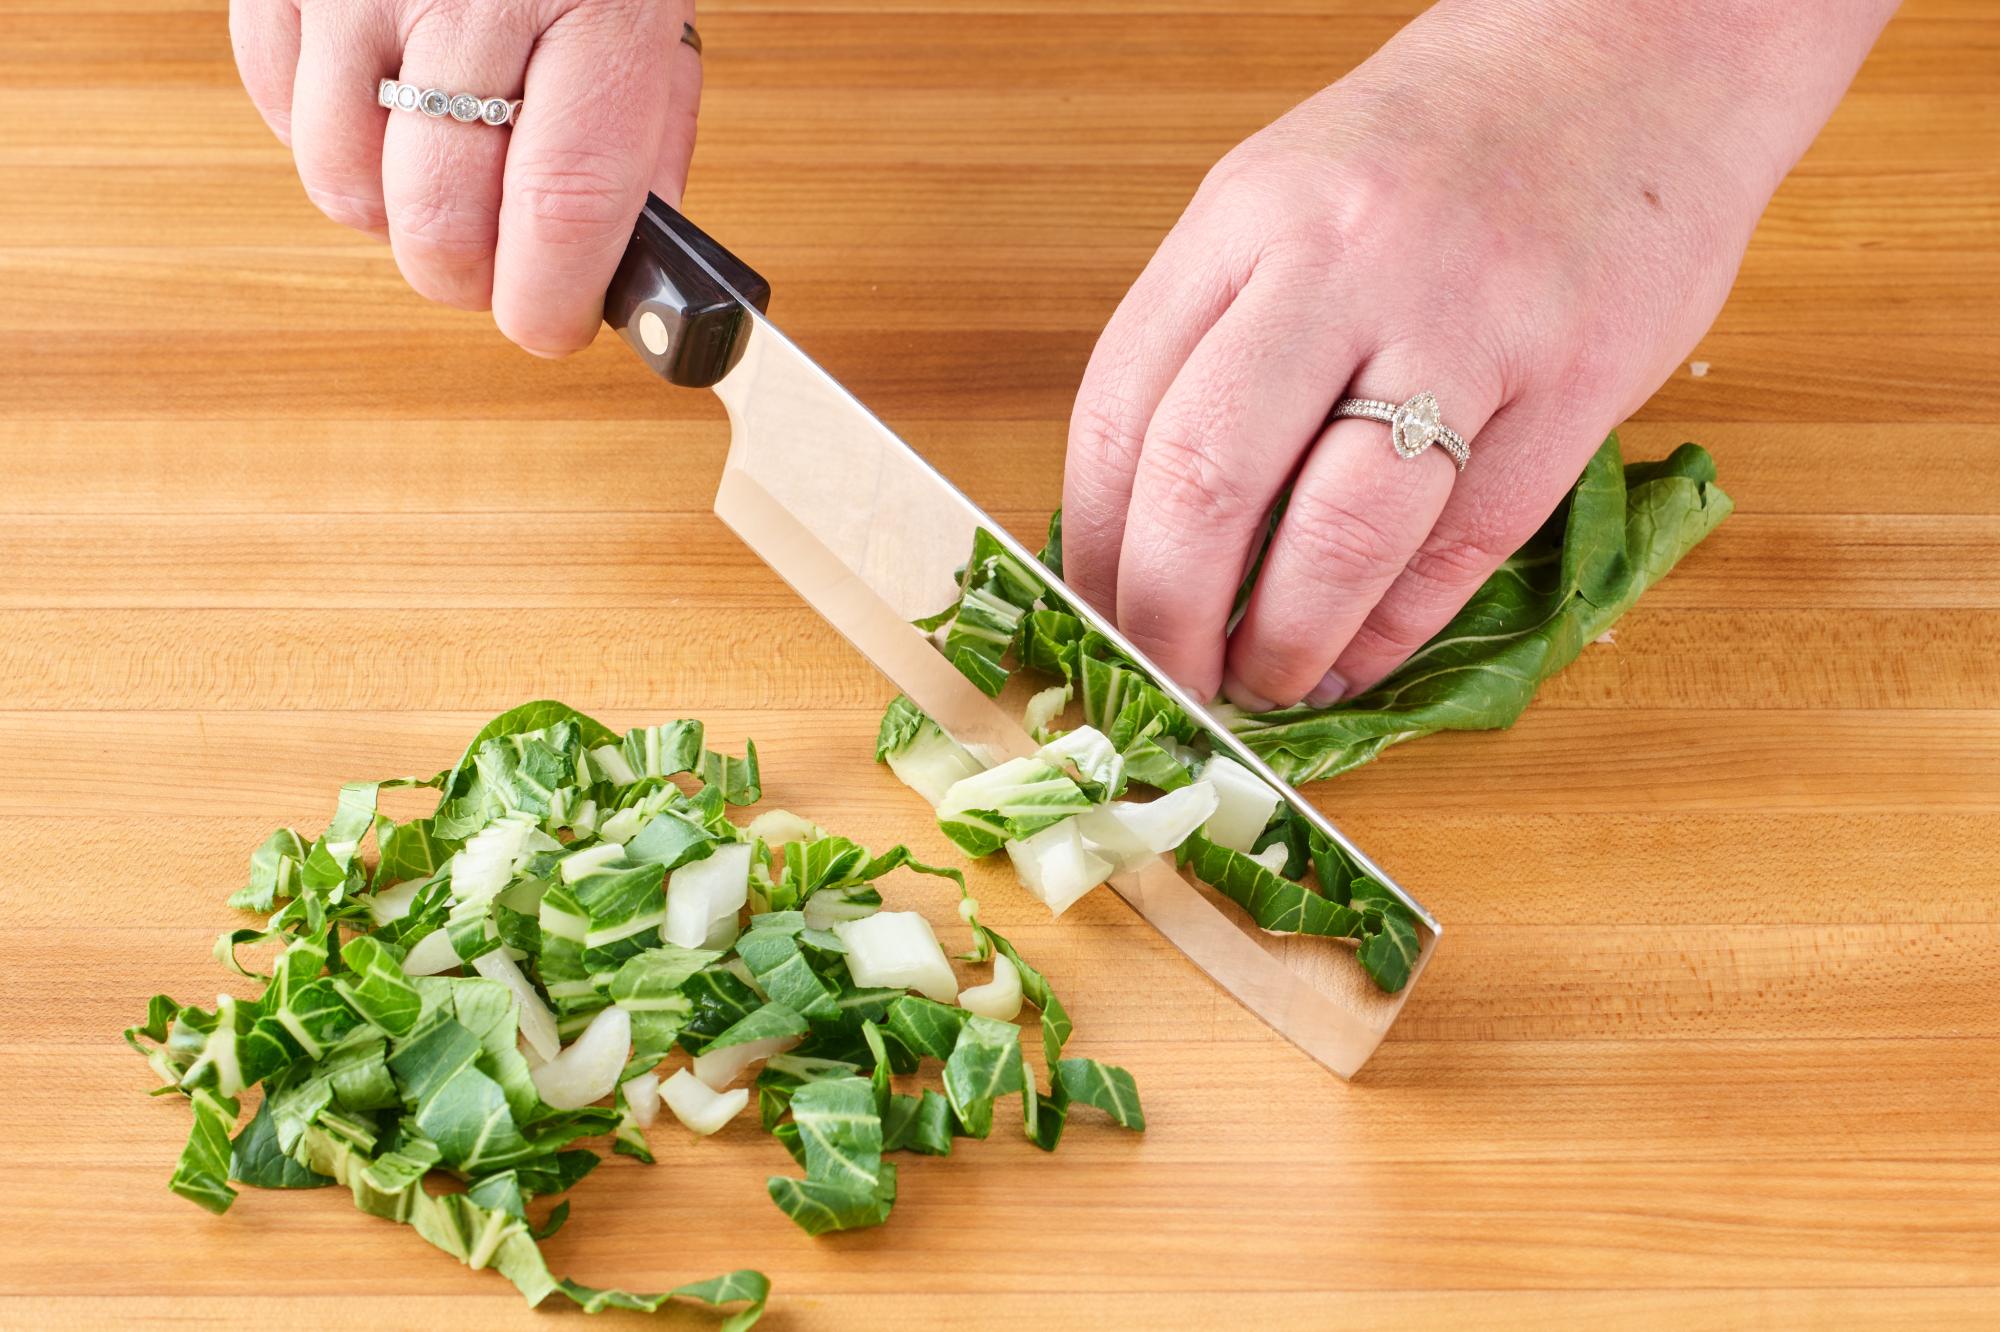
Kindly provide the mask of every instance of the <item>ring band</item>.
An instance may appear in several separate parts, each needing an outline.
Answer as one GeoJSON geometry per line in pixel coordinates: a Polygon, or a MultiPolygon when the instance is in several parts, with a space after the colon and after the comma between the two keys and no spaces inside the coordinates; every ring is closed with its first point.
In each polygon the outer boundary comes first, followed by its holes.
{"type": "MultiPolygon", "coordinates": [[[[454,92],[383,78],[378,82],[378,105],[388,109],[421,113],[433,119],[450,118],[464,124],[482,123],[494,127],[510,126],[518,122],[523,100],[478,96],[470,93],[454,92]]],[[[680,40],[699,56],[703,50],[700,35],[691,23],[684,23],[680,40]]]]}
{"type": "Polygon", "coordinates": [[[521,100],[479,96],[467,93],[455,93],[436,88],[425,88],[391,79],[382,79],[378,85],[378,104],[386,108],[408,112],[418,112],[435,119],[449,118],[465,124],[481,123],[496,127],[509,126],[517,120],[522,104],[521,100]]]}
{"type": "Polygon", "coordinates": [[[1336,403],[1328,418],[1349,418],[1375,421],[1390,426],[1392,445],[1400,458],[1413,459],[1433,444],[1440,447],[1452,460],[1459,471],[1463,471],[1469,460],[1469,446],[1464,437],[1443,424],[1436,397],[1426,389],[1400,405],[1382,400],[1355,398],[1343,399],[1336,403]]]}

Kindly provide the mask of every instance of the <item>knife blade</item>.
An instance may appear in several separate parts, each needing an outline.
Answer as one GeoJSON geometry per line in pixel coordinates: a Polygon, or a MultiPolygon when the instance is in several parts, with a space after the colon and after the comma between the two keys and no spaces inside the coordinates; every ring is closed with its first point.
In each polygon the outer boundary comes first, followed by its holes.
{"type": "Polygon", "coordinates": [[[1313,1058],[1344,1078],[1357,1072],[1385,1035],[1427,965],[1442,930],[1433,916],[1208,709],[1157,668],[1121,634],[768,320],[769,284],[669,206],[650,196],[606,301],[606,317],[656,373],[679,385],[712,388],[728,412],[733,432],[714,511],[752,550],[944,730],[992,763],[1038,749],[1022,722],[960,673],[912,622],[939,610],[957,597],[956,571],[982,529],[1042,578],[1051,593],[1126,656],[1202,729],[1216,749],[1241,763],[1408,907],[1419,923],[1419,951],[1402,991],[1384,995],[1331,940],[1265,935],[1238,922],[1164,857],[1111,878],[1113,890],[1234,998],[1313,1058]]]}

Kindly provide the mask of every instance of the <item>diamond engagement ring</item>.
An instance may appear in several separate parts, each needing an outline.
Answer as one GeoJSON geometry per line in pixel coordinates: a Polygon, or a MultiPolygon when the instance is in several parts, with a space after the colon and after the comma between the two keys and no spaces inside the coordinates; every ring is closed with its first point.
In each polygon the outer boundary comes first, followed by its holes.
{"type": "MultiPolygon", "coordinates": [[[[496,127],[510,126],[517,121],[523,104],[521,99],[482,97],[462,92],[456,93],[386,78],[378,82],[378,105],[388,109],[421,113],[433,119],[450,118],[464,124],[480,123],[496,127]]],[[[691,23],[685,23],[679,39],[699,56],[702,50],[702,38],[691,23]]]]}
{"type": "Polygon", "coordinates": [[[1431,391],[1423,391],[1401,404],[1371,399],[1349,398],[1336,402],[1329,418],[1352,418],[1376,421],[1390,426],[1392,444],[1398,456],[1405,459],[1413,458],[1434,444],[1446,452],[1461,472],[1469,461],[1469,445],[1463,437],[1442,423],[1439,404],[1431,391]]]}

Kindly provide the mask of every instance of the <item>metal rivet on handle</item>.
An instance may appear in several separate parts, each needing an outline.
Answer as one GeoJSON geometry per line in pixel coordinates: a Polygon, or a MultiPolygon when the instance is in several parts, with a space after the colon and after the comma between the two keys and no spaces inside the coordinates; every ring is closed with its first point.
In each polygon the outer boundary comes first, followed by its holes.
{"type": "Polygon", "coordinates": [[[638,325],[640,339],[645,348],[652,354],[657,356],[666,354],[669,344],[669,332],[665,322],[657,312],[649,309],[641,313],[638,325]]]}

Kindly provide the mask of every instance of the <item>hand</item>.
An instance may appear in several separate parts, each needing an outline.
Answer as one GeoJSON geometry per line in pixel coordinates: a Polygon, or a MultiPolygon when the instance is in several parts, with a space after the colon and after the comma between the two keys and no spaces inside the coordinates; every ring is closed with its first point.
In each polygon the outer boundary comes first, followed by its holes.
{"type": "Polygon", "coordinates": [[[404,277],[424,297],[471,310],[491,309],[503,334],[533,353],[558,356],[587,346],[601,322],[603,297],[649,189],[677,203],[691,156],[701,84],[699,56],[680,39],[692,0],[231,0],[230,25],[239,71],[261,115],[292,151],[307,195],[330,218],[388,239],[404,277]],[[517,126],[505,129],[383,109],[375,98],[383,77],[454,92],[525,99],[517,126]]]}
{"type": "Polygon", "coordinates": [[[1374,684],[1432,636],[1555,508],[1605,435],[1653,393],[1720,309],[1761,208],[1836,102],[1891,6],[1798,7],[1793,0],[1661,0],[1606,6],[1595,0],[1462,0],[1434,7],[1352,74],[1239,146],[1216,167],[1110,321],[1088,365],[1071,424],[1065,495],[1066,577],[1164,669],[1205,698],[1220,688],[1246,710],[1334,702],[1374,684]],[[1400,401],[1433,389],[1446,422],[1473,442],[1462,475],[1440,447],[1400,460],[1383,424],[1326,416],[1343,395],[1400,401]],[[1227,633],[1233,598],[1284,488],[1291,492],[1241,623],[1227,633]]]}

